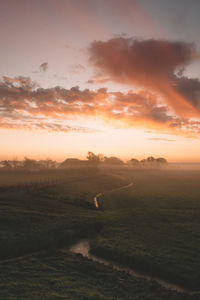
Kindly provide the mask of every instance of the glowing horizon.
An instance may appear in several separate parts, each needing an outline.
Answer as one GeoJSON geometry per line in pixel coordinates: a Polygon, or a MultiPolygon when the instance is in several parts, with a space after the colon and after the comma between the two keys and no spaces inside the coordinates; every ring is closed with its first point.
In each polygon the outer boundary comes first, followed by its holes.
{"type": "Polygon", "coordinates": [[[116,156],[126,161],[132,158],[135,158],[140,160],[149,156],[160,157],[165,157],[170,162],[200,162],[199,156],[198,143],[196,140],[191,141],[189,147],[186,139],[181,137],[179,137],[177,141],[173,136],[167,135],[158,135],[142,132],[139,130],[135,132],[131,130],[115,129],[117,130],[111,130],[107,134],[103,133],[67,133],[69,134],[52,132],[48,134],[42,131],[38,136],[38,132],[34,132],[24,131],[23,134],[18,132],[14,136],[12,131],[5,131],[6,138],[5,139],[6,143],[5,148],[2,147],[0,160],[9,159],[17,159],[22,160],[25,156],[36,160],[50,158],[58,161],[62,161],[67,158],[75,158],[85,159],[88,151],[91,151],[97,154],[103,154],[106,156],[116,156]],[[8,155],[7,150],[13,143],[18,145],[14,150],[10,150],[8,155]],[[195,149],[192,157],[190,157],[191,153],[191,148],[195,149]],[[155,150],[157,144],[161,145],[160,149],[155,150]],[[185,151],[183,154],[182,150],[182,145],[184,145],[185,151]],[[129,148],[127,148],[127,140],[129,140],[129,148]]]}
{"type": "Polygon", "coordinates": [[[91,1],[72,0],[56,2],[52,0],[34,1],[14,0],[11,6],[5,2],[0,4],[0,24],[2,40],[2,54],[0,58],[1,71],[0,76],[0,125],[1,145],[0,160],[17,158],[21,159],[25,156],[40,159],[48,157],[60,161],[68,157],[84,158],[89,150],[109,156],[115,155],[125,160],[132,158],[142,159],[149,156],[164,157],[170,162],[200,162],[200,59],[198,31],[195,23],[199,21],[197,12],[200,8],[200,4],[192,0],[190,4],[176,0],[168,4],[164,1],[129,0],[91,1]],[[176,18],[183,20],[181,27],[176,23],[176,18]]]}

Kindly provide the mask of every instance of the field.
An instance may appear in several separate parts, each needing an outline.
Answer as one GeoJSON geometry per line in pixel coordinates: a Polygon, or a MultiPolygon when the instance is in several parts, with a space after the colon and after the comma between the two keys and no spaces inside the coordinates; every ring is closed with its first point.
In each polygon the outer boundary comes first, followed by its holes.
{"type": "Polygon", "coordinates": [[[0,299],[145,299],[200,299],[198,288],[200,284],[200,225],[199,218],[200,210],[199,171],[147,170],[136,170],[126,168],[114,169],[83,168],[71,170],[58,170],[50,172],[30,173],[26,172],[0,173],[0,207],[1,211],[0,226],[0,233],[1,287],[0,299]],[[115,261],[124,266],[132,267],[143,273],[153,275],[197,292],[192,295],[186,295],[166,290],[153,281],[133,278],[126,274],[115,271],[108,267],[100,265],[78,255],[69,254],[68,246],[83,238],[89,239],[91,244],[91,252],[100,257],[115,261]],[[103,192],[100,202],[100,209],[96,209],[93,202],[93,197],[99,192],[103,192]],[[132,182],[134,184],[126,189],[116,189],[132,182]]]}
{"type": "Polygon", "coordinates": [[[49,300],[59,299],[94,300],[130,300],[135,299],[152,300],[189,300],[187,299],[197,300],[196,296],[190,297],[186,295],[182,295],[171,292],[164,289],[154,282],[139,279],[135,279],[124,273],[113,271],[111,268],[96,264],[78,255],[70,255],[66,249],[62,249],[47,254],[46,252],[11,264],[5,264],[1,266],[0,283],[0,299],[29,299],[38,300],[42,299],[49,300]]]}
{"type": "Polygon", "coordinates": [[[93,244],[93,253],[107,258],[111,258],[121,263],[129,266],[133,266],[139,270],[162,278],[178,284],[182,286],[194,289],[198,289],[200,285],[200,224],[199,220],[200,210],[200,194],[199,187],[200,171],[141,171],[129,172],[129,179],[134,183],[132,187],[124,191],[118,191],[106,194],[103,201],[106,223],[99,238],[93,244]]]}
{"type": "Polygon", "coordinates": [[[8,183],[1,186],[0,204],[1,208],[0,233],[1,244],[0,251],[0,259],[5,259],[27,254],[44,249],[55,248],[61,245],[66,245],[81,237],[96,233],[96,231],[101,224],[97,217],[102,213],[95,210],[92,199],[95,194],[103,189],[108,189],[119,185],[123,181],[116,177],[103,174],[95,169],[83,169],[53,174],[39,174],[37,180],[33,181],[32,174],[16,174],[16,182],[18,176],[20,184],[15,183],[12,187],[8,183]],[[26,183],[22,185],[20,176],[26,179],[26,183]],[[58,182],[54,182],[56,176],[60,178],[58,182]]]}

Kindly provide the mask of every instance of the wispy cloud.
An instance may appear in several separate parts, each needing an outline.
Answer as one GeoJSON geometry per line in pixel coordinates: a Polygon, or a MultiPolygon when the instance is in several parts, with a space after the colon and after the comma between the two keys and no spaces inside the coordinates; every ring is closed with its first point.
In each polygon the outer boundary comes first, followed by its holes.
{"type": "Polygon", "coordinates": [[[71,64],[73,65],[69,65],[69,72],[73,74],[78,74],[84,71],[85,71],[85,67],[81,64],[71,64]]]}
{"type": "Polygon", "coordinates": [[[148,138],[149,140],[158,141],[164,141],[169,142],[173,142],[176,140],[164,138],[148,138]]]}

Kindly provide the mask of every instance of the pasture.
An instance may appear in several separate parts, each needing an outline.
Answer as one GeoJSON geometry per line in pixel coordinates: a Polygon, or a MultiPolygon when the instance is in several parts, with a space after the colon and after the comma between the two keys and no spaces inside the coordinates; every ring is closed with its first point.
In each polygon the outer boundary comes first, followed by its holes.
{"type": "Polygon", "coordinates": [[[92,248],[92,252],[106,258],[112,259],[128,266],[132,266],[140,271],[150,274],[192,289],[198,289],[200,285],[200,222],[199,218],[200,214],[200,192],[199,188],[200,176],[200,171],[180,171],[139,170],[135,171],[126,171],[126,175],[134,184],[128,189],[105,194],[103,201],[104,213],[104,226],[100,236],[93,243],[92,248]]]}
{"type": "Polygon", "coordinates": [[[0,226],[1,294],[0,299],[22,299],[24,294],[26,299],[51,299],[172,299],[200,299],[198,290],[200,274],[200,227],[199,216],[200,210],[199,171],[137,170],[126,168],[114,169],[104,168],[83,168],[67,170],[57,170],[50,172],[43,172],[36,174],[19,172],[15,174],[5,173],[0,184],[0,207],[1,213],[0,226]],[[100,257],[116,261],[121,264],[174,283],[186,288],[198,291],[193,295],[183,295],[168,291],[152,281],[137,279],[90,261],[78,255],[73,255],[68,252],[68,246],[83,238],[88,238],[91,243],[91,252],[100,257]],[[96,209],[93,202],[93,197],[100,192],[104,192],[101,198],[101,210],[96,209]],[[133,181],[133,185],[126,189],[118,189],[133,181]]]}

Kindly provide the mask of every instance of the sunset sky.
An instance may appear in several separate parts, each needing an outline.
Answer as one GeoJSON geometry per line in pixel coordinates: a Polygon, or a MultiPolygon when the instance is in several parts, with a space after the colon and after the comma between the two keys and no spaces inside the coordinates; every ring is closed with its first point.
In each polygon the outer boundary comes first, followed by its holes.
{"type": "Polygon", "coordinates": [[[0,0],[0,35],[1,39],[0,56],[0,160],[17,158],[21,160],[25,156],[37,159],[50,158],[60,161],[68,157],[84,158],[88,151],[118,156],[125,160],[133,157],[140,159],[151,155],[157,157],[162,156],[173,162],[200,162],[200,0],[51,0],[0,0]]]}

